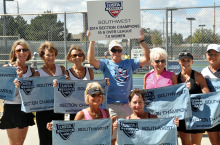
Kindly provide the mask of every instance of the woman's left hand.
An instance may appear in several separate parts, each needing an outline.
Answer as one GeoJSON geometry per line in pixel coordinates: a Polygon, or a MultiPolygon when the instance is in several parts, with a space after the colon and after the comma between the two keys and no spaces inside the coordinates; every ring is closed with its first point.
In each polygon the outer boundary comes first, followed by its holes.
{"type": "Polygon", "coordinates": [[[20,83],[17,78],[16,80],[15,78],[14,83],[16,88],[18,88],[20,85],[20,83]]]}
{"type": "Polygon", "coordinates": [[[113,124],[113,130],[117,130],[118,126],[118,122],[116,120],[113,124]]]}
{"type": "Polygon", "coordinates": [[[17,72],[17,76],[20,77],[24,76],[23,75],[23,71],[22,68],[18,66],[16,72],[17,72]]]}

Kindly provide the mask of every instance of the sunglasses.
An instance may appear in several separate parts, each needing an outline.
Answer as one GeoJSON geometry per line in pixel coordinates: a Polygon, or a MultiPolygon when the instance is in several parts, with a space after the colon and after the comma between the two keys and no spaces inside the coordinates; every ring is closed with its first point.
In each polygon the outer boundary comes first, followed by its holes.
{"type": "Polygon", "coordinates": [[[192,54],[188,52],[181,52],[180,51],[179,56],[188,56],[192,57],[192,54]]]}
{"type": "Polygon", "coordinates": [[[158,64],[158,63],[162,62],[160,63],[165,63],[165,62],[164,58],[163,60],[155,60],[154,62],[158,64]]]}
{"type": "Polygon", "coordinates": [[[76,58],[78,55],[78,57],[82,57],[84,55],[81,53],[77,54],[73,54],[72,55],[71,54],[72,58],[76,58]]]}
{"type": "Polygon", "coordinates": [[[120,49],[113,49],[115,48],[111,49],[112,54],[113,53],[117,53],[116,52],[120,53],[124,50],[120,49]]]}
{"type": "Polygon", "coordinates": [[[19,50],[14,50],[18,53],[22,52],[20,51],[27,52],[29,51],[29,49],[17,49],[19,50]]]}
{"type": "Polygon", "coordinates": [[[219,55],[217,54],[207,53],[209,57],[217,57],[219,55]]]}
{"type": "Polygon", "coordinates": [[[98,94],[91,94],[92,97],[96,97],[96,96],[100,97],[104,94],[100,93],[98,94]]]}

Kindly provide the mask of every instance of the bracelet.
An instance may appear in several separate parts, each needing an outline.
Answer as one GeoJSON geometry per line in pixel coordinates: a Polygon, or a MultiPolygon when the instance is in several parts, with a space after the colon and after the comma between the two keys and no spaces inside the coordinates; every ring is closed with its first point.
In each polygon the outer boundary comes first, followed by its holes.
{"type": "Polygon", "coordinates": [[[138,42],[141,43],[145,41],[144,39],[140,41],[138,42]]]}

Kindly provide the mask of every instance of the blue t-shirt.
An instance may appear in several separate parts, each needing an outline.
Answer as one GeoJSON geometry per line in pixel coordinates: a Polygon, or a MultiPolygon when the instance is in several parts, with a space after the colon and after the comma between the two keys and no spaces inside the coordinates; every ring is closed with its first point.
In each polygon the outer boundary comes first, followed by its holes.
{"type": "Polygon", "coordinates": [[[108,96],[107,100],[108,104],[117,103],[128,103],[128,97],[132,89],[133,83],[132,76],[133,72],[139,68],[140,68],[140,59],[131,59],[121,60],[121,62],[119,63],[113,63],[112,60],[104,59],[100,59],[100,65],[99,70],[103,72],[104,76],[104,78],[109,78],[110,84],[110,85],[108,89],[108,96]]]}

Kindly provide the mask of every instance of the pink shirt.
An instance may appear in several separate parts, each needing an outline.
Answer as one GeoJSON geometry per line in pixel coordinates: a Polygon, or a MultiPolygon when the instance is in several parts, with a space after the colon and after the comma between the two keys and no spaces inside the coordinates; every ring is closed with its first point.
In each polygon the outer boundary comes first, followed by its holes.
{"type": "MultiPolygon", "coordinates": [[[[84,113],[85,119],[88,120],[93,120],[93,119],[89,114],[87,110],[88,109],[84,109],[82,110],[84,113]]],[[[106,112],[101,108],[98,108],[101,110],[103,118],[107,118],[106,112]]]]}
{"type": "Polygon", "coordinates": [[[146,74],[146,81],[145,79],[146,84],[145,89],[149,89],[163,87],[173,85],[171,78],[172,78],[173,72],[167,71],[166,72],[166,68],[158,78],[157,79],[155,72],[153,71],[146,74]]]}

